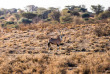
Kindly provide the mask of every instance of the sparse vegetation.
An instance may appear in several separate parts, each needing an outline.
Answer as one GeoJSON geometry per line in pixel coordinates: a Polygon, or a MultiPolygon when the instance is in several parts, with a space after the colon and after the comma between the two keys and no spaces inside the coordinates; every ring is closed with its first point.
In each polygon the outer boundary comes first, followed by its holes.
{"type": "Polygon", "coordinates": [[[26,11],[21,10],[19,9],[18,13],[16,10],[18,9],[4,9],[0,10],[0,73],[3,74],[110,74],[110,24],[109,13],[109,9],[104,11],[104,7],[100,5],[94,6],[93,4],[92,9],[95,13],[90,12],[86,9],[84,5],[78,6],[70,5],[72,6],[67,6],[62,10],[60,12],[58,8],[51,7],[48,9],[39,7],[32,5],[30,5],[26,7],[26,11]],[[51,49],[49,52],[48,47],[48,40],[51,38],[56,38],[59,34],[60,36],[59,30],[63,31],[62,32],[63,38],[61,43],[58,49],[56,45],[53,45],[49,48],[51,49]]]}

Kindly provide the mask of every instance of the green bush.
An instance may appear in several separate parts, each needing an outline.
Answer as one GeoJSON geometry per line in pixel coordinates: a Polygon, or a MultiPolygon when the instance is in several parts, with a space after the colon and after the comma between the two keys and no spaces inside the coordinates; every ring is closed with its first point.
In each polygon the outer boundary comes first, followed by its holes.
{"type": "Polygon", "coordinates": [[[5,24],[1,24],[1,27],[5,27],[5,24]]]}
{"type": "Polygon", "coordinates": [[[61,16],[60,18],[60,22],[63,23],[68,23],[72,22],[72,18],[68,16],[61,16]]]}
{"type": "Polygon", "coordinates": [[[32,13],[28,12],[30,13],[22,13],[22,16],[25,18],[32,19],[38,15],[36,14],[32,13]]]}
{"type": "Polygon", "coordinates": [[[51,18],[48,18],[44,20],[46,22],[51,21],[51,18]]]}
{"type": "Polygon", "coordinates": [[[6,22],[6,24],[13,24],[15,23],[11,21],[7,21],[9,22],[6,22]]]}
{"type": "MultiPolygon", "coordinates": [[[[18,29],[19,27],[19,25],[11,24],[1,24],[1,27],[6,28],[14,28],[18,29]]],[[[7,23],[7,22],[6,21],[6,23],[7,23]]]]}
{"type": "Polygon", "coordinates": [[[59,23],[60,12],[58,11],[50,11],[52,12],[48,14],[48,18],[52,19],[50,20],[58,21],[59,23]]]}
{"type": "Polygon", "coordinates": [[[0,25],[3,27],[8,27],[10,24],[10,26],[15,24],[15,23],[11,21],[8,21],[3,24],[0,25]]]}
{"type": "Polygon", "coordinates": [[[19,27],[19,25],[15,25],[15,28],[18,29],[19,27]]]}
{"type": "Polygon", "coordinates": [[[4,19],[4,17],[0,17],[0,19],[4,19]]]}
{"type": "Polygon", "coordinates": [[[88,10],[85,8],[80,8],[80,12],[86,12],[88,10]]]}
{"type": "Polygon", "coordinates": [[[80,16],[79,12],[73,11],[75,12],[71,12],[71,15],[78,16],[80,16]]]}
{"type": "Polygon", "coordinates": [[[18,22],[21,23],[28,24],[32,23],[32,19],[23,18],[18,22]]]}
{"type": "Polygon", "coordinates": [[[85,12],[82,16],[82,18],[89,18],[90,16],[90,14],[86,13],[85,12]]]}
{"type": "Polygon", "coordinates": [[[88,18],[84,18],[85,21],[88,21],[90,19],[88,18]]]}
{"type": "Polygon", "coordinates": [[[71,11],[67,10],[69,9],[64,9],[61,11],[61,15],[64,16],[71,16],[71,11]]]}

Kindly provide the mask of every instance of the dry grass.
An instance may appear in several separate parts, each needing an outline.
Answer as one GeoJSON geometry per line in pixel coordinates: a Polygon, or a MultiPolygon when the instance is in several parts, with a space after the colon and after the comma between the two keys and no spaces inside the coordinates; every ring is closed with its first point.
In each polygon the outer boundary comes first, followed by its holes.
{"type": "MultiPolygon", "coordinates": [[[[20,29],[18,30],[12,30],[1,35],[0,40],[0,73],[5,74],[51,74],[110,74],[110,38],[109,33],[110,27],[109,29],[109,24],[103,25],[103,27],[99,24],[87,24],[83,25],[65,24],[59,24],[53,25],[48,23],[44,23],[40,24],[33,24],[25,26],[24,25],[20,25],[20,29]],[[62,43],[59,48],[59,51],[57,51],[57,47],[56,45],[52,45],[51,48],[52,49],[49,53],[47,45],[49,37],[57,37],[58,34],[59,36],[59,31],[57,30],[61,30],[64,35],[62,43]],[[102,29],[99,29],[100,25],[102,29]],[[101,34],[100,36],[96,34],[101,34]],[[104,34],[102,33],[106,33],[106,35],[104,34]],[[100,31],[95,31],[98,30],[100,31]]],[[[7,30],[4,31],[8,31],[8,28],[7,30]]]]}
{"type": "Polygon", "coordinates": [[[0,73],[28,73],[47,74],[47,73],[50,74],[74,74],[72,73],[81,74],[96,74],[96,73],[98,74],[110,72],[110,55],[109,51],[108,53],[92,53],[88,52],[90,53],[84,53],[79,52],[69,55],[51,55],[53,54],[48,55],[43,53],[44,54],[29,55],[31,54],[15,55],[10,55],[6,56],[6,54],[4,57],[4,55],[0,57],[0,73]]]}
{"type": "Polygon", "coordinates": [[[96,26],[94,31],[97,36],[109,36],[110,34],[110,24],[101,24],[97,26],[96,26]]]}

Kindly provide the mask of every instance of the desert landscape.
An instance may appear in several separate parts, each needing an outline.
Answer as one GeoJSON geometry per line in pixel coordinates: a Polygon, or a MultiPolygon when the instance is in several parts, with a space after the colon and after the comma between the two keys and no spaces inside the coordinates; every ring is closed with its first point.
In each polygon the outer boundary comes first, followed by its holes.
{"type": "MultiPolygon", "coordinates": [[[[41,7],[40,7],[33,5],[27,5],[24,9],[16,8],[1,8],[4,4],[0,2],[2,6],[0,6],[0,70],[0,74],[110,74],[110,8],[109,6],[103,7],[105,6],[99,4],[89,5],[91,10],[89,10],[88,6],[86,7],[87,4],[83,5],[69,5],[65,5],[62,9],[55,7],[44,8],[47,6],[41,7]]],[[[11,5],[5,4],[8,6],[14,5],[15,2],[10,0],[6,3],[8,3],[11,5]]],[[[22,3],[27,3],[25,2],[20,2],[18,1],[17,5],[22,7],[22,3]]],[[[63,3],[59,1],[55,4],[60,4],[63,3]]],[[[37,1],[32,0],[33,3],[37,1]]],[[[40,2],[41,1],[37,2],[39,4],[40,2]]],[[[68,1],[69,2],[72,0],[68,1]]],[[[59,5],[62,6],[64,5],[59,5]]]]}
{"type": "Polygon", "coordinates": [[[99,37],[96,29],[100,29],[99,30],[98,32],[104,30],[104,31],[106,35],[108,30],[110,33],[110,25],[108,24],[100,24],[100,26],[98,24],[96,25],[92,24],[84,25],[80,25],[72,26],[72,24],[67,24],[67,26],[63,25],[57,25],[53,26],[55,25],[42,24],[39,25],[31,25],[30,28],[33,26],[33,30],[26,30],[30,27],[29,26],[27,28],[22,26],[23,27],[19,30],[10,30],[7,32],[1,33],[0,40],[0,73],[7,74],[5,73],[10,73],[17,74],[15,73],[26,74],[71,74],[100,74],[104,73],[105,74],[109,74],[110,72],[110,50],[109,52],[110,46],[110,36],[103,36],[103,32],[99,37]],[[51,49],[49,52],[48,47],[48,42],[49,38],[55,38],[60,34],[58,30],[62,31],[62,34],[64,34],[61,45],[60,45],[58,49],[56,45],[51,45],[51,49]],[[40,29],[36,31],[35,29],[39,28],[40,26],[40,29]],[[100,27],[104,27],[102,28],[100,28],[98,28],[100,27]]]}

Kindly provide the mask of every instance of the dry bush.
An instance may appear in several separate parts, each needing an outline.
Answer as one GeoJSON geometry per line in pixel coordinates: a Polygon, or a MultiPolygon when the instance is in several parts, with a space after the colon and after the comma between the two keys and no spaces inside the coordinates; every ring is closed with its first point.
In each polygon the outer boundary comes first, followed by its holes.
{"type": "Polygon", "coordinates": [[[80,17],[74,16],[73,19],[73,23],[77,25],[80,24],[84,23],[83,24],[85,23],[84,19],[80,17]]]}
{"type": "Polygon", "coordinates": [[[85,74],[85,71],[87,74],[98,74],[103,73],[107,71],[108,70],[110,70],[110,61],[109,63],[110,59],[109,60],[110,56],[110,53],[100,54],[102,53],[99,53],[95,54],[89,55],[84,59],[83,57],[82,62],[83,63],[80,68],[82,68],[82,73],[85,74]],[[106,58],[103,57],[107,56],[106,57],[106,58]],[[90,73],[88,73],[88,72],[89,72],[90,73]]]}
{"type": "MultiPolygon", "coordinates": [[[[46,70],[46,65],[48,65],[49,61],[49,57],[45,55],[40,55],[40,57],[38,56],[33,56],[29,55],[31,56],[27,55],[24,54],[23,56],[19,55],[15,58],[10,60],[11,59],[7,59],[7,61],[5,61],[6,58],[5,58],[3,63],[1,64],[3,65],[0,64],[1,65],[0,69],[0,73],[35,73],[35,72],[39,74],[44,73],[45,68],[46,70]]],[[[2,62],[2,58],[1,61],[2,62]]]]}
{"type": "Polygon", "coordinates": [[[37,24],[32,24],[26,25],[20,24],[19,27],[19,29],[23,31],[30,30],[38,30],[37,24]]]}
{"type": "Polygon", "coordinates": [[[74,73],[79,74],[79,73],[82,74],[95,74],[106,73],[108,72],[109,74],[110,68],[110,52],[105,53],[101,54],[103,53],[93,53],[87,52],[89,53],[75,53],[68,56],[67,55],[63,56],[51,55],[51,56],[43,54],[33,55],[26,54],[22,55],[14,55],[17,57],[11,56],[1,56],[0,59],[0,73],[24,73],[28,74],[29,73],[46,74],[48,73],[49,74],[76,74],[74,73]]]}
{"type": "Polygon", "coordinates": [[[48,23],[44,23],[32,24],[25,25],[21,24],[19,25],[19,29],[23,31],[30,30],[40,30],[42,33],[42,31],[53,32],[56,30],[60,30],[64,28],[73,28],[75,26],[72,24],[67,24],[69,23],[65,24],[59,24],[61,23],[57,24],[53,24],[46,22],[48,23]]]}
{"type": "Polygon", "coordinates": [[[101,36],[109,36],[110,34],[110,25],[108,24],[99,24],[99,25],[95,27],[94,32],[96,35],[100,37],[101,36]]]}

